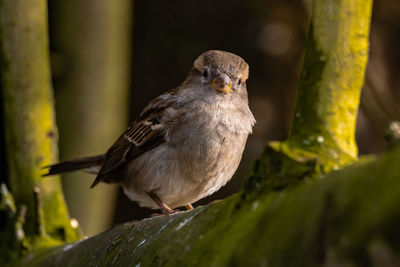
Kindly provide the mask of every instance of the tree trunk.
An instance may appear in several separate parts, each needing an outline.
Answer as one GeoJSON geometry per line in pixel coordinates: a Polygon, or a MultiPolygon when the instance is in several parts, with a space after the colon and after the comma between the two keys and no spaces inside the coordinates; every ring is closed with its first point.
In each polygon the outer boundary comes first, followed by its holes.
{"type": "Polygon", "coordinates": [[[290,146],[317,154],[327,170],[336,169],[357,159],[357,146],[355,140],[355,131],[357,112],[362,88],[364,81],[365,70],[368,56],[368,42],[372,1],[354,1],[338,0],[332,1],[319,0],[313,1],[312,18],[310,23],[303,66],[299,86],[294,117],[289,137],[287,142],[290,146]]]}
{"type": "MultiPolygon", "coordinates": [[[[76,240],[79,235],[70,223],[62,192],[59,178],[44,179],[40,176],[43,172],[42,167],[57,162],[57,130],[55,126],[49,62],[47,20],[47,6],[45,0],[18,0],[14,1],[0,0],[0,37],[1,81],[4,104],[4,113],[8,167],[9,171],[7,180],[16,204],[16,208],[27,212],[24,226],[18,234],[21,240],[27,238],[25,245],[36,247],[48,246],[68,241],[76,240]]],[[[13,234],[2,228],[2,242],[16,238],[13,234]]],[[[7,253],[12,254],[12,248],[8,248],[7,253]]]]}

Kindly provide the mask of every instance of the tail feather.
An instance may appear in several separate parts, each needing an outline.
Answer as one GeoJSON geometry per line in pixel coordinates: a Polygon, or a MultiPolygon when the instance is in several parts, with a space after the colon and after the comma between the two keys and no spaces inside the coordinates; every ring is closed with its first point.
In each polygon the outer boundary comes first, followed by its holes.
{"type": "Polygon", "coordinates": [[[56,164],[43,167],[44,169],[48,169],[48,173],[47,173],[41,176],[47,176],[68,172],[95,167],[100,166],[102,165],[104,161],[105,155],[97,155],[99,156],[94,156],[90,157],[80,158],[68,161],[61,162],[56,164]]]}

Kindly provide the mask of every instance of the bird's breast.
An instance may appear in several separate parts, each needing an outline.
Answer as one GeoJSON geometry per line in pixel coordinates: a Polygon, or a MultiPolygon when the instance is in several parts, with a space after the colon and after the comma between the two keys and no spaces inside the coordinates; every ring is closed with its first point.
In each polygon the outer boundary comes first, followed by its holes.
{"type": "MultiPolygon", "coordinates": [[[[249,132],[246,128],[240,125],[240,120],[233,115],[222,110],[204,107],[197,105],[198,110],[187,110],[177,123],[169,125],[167,141],[161,145],[140,156],[131,163],[127,176],[125,190],[131,199],[137,199],[140,192],[154,192],[168,205],[175,207],[194,202],[214,192],[227,183],[238,167],[249,132]]],[[[152,203],[147,197],[143,196],[143,200],[137,200],[147,207],[152,203]]]]}
{"type": "Polygon", "coordinates": [[[216,110],[211,110],[204,109],[192,114],[197,114],[197,116],[188,116],[172,130],[170,140],[171,146],[175,147],[177,154],[181,162],[185,164],[182,171],[191,179],[196,180],[220,176],[228,164],[233,161],[237,163],[240,159],[248,134],[246,131],[237,131],[239,122],[234,118],[227,118],[226,115],[216,110]]]}

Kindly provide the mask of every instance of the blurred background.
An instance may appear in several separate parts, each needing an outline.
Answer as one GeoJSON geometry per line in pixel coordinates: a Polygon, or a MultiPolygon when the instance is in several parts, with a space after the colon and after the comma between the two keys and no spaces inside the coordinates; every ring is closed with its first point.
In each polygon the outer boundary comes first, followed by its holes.
{"type": "MultiPolygon", "coordinates": [[[[296,87],[301,65],[311,1],[293,0],[228,0],[212,1],[162,0],[143,1],[113,0],[61,1],[49,0],[49,23],[52,71],[56,101],[57,123],[59,128],[61,160],[104,153],[147,103],[161,93],[179,85],[187,75],[195,58],[208,49],[218,49],[233,52],[244,58],[250,64],[250,76],[248,84],[250,106],[258,122],[248,141],[241,165],[231,182],[215,194],[193,205],[203,205],[215,199],[221,199],[240,190],[251,164],[261,153],[266,143],[273,140],[283,140],[287,137],[294,104],[296,87]]],[[[383,153],[387,147],[384,134],[391,121],[400,119],[400,0],[374,0],[371,35],[370,56],[357,125],[357,139],[360,154],[383,153]]],[[[63,185],[71,216],[77,218],[86,234],[91,235],[104,230],[114,224],[140,219],[153,213],[128,200],[117,186],[101,184],[93,189],[88,190],[95,177],[79,172],[63,176],[63,185]]]]}

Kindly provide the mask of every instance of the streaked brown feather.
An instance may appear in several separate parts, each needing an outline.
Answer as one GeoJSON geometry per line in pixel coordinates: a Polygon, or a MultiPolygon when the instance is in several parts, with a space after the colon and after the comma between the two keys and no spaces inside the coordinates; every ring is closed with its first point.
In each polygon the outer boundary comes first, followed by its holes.
{"type": "Polygon", "coordinates": [[[93,187],[100,182],[111,183],[117,183],[122,181],[123,177],[122,170],[124,165],[138,156],[152,149],[165,141],[165,128],[159,124],[159,119],[162,115],[163,111],[169,106],[171,101],[164,101],[174,93],[171,91],[155,99],[149,103],[142,113],[139,119],[131,124],[131,126],[124,132],[107,152],[106,154],[104,163],[91,187],[93,187]]]}

